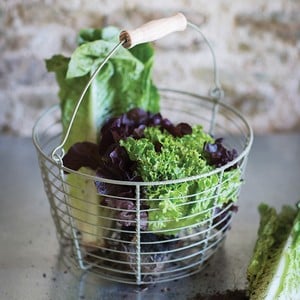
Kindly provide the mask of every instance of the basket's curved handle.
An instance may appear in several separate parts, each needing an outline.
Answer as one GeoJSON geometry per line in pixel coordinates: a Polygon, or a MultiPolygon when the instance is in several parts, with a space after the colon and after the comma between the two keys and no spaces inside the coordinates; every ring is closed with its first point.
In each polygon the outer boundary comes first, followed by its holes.
{"type": "Polygon", "coordinates": [[[58,164],[63,165],[62,160],[64,153],[63,147],[66,142],[79,107],[89,87],[94,79],[113,54],[122,46],[126,48],[131,48],[142,43],[154,41],[163,37],[173,32],[180,31],[184,31],[188,25],[193,28],[201,34],[209,48],[212,55],[214,68],[214,78],[215,86],[211,91],[211,95],[218,103],[222,97],[223,99],[224,93],[219,82],[218,72],[215,55],[212,47],[204,35],[196,25],[187,21],[186,17],[181,13],[177,13],[175,16],[153,20],[141,26],[134,30],[129,31],[127,30],[122,31],[119,36],[120,41],[108,54],[92,75],[90,79],[82,92],[80,97],[75,107],[68,127],[63,140],[52,152],[51,156],[58,164]]]}
{"type": "Polygon", "coordinates": [[[133,30],[124,30],[121,32],[119,37],[120,41],[123,41],[123,47],[128,48],[128,49],[142,43],[154,41],[159,39],[173,32],[180,31],[184,31],[187,26],[187,20],[185,16],[181,13],[177,13],[177,14],[171,17],[163,18],[151,21],[133,30]]]}

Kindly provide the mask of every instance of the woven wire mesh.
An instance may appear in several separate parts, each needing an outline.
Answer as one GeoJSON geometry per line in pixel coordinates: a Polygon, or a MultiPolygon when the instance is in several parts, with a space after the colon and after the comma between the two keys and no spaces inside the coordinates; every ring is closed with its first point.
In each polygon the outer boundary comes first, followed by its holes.
{"type": "Polygon", "coordinates": [[[125,182],[100,178],[95,176],[87,168],[78,172],[66,169],[51,158],[51,152],[62,140],[62,131],[59,106],[51,107],[37,122],[33,131],[33,139],[37,150],[44,187],[48,197],[59,241],[71,262],[83,269],[88,269],[104,278],[119,282],[135,284],[144,284],[174,280],[199,272],[221,244],[230,228],[234,207],[239,195],[248,156],[252,141],[252,132],[246,120],[234,109],[211,99],[179,91],[161,90],[161,113],[175,123],[187,121],[191,124],[201,124],[207,132],[216,137],[222,136],[227,147],[236,149],[239,154],[235,160],[208,173],[196,175],[192,177],[160,182],[125,182]],[[134,197],[121,197],[117,194],[98,194],[94,184],[102,181],[116,187],[126,187],[132,189],[134,197]],[[198,187],[191,192],[183,192],[179,195],[166,197],[164,196],[148,199],[147,194],[148,189],[168,189],[184,187],[187,183],[198,187]],[[177,216],[175,220],[167,213],[173,209],[190,212],[177,216]],[[163,213],[164,219],[144,218],[158,211],[163,213]],[[239,177],[239,183],[233,186],[228,184],[234,175],[239,177]],[[104,198],[108,201],[112,200],[117,204],[112,207],[104,204],[104,198]],[[210,181],[209,189],[205,189],[204,181],[210,181]],[[235,173],[230,171],[233,165],[237,166],[235,173]],[[123,227],[125,214],[128,223],[123,227]],[[82,182],[90,189],[82,189],[82,182]],[[161,202],[168,203],[168,206],[160,206],[161,202]]]}

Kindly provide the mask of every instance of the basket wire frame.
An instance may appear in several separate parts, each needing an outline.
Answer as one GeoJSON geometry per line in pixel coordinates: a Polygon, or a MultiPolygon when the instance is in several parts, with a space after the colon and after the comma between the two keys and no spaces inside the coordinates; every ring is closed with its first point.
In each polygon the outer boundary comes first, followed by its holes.
{"type": "Polygon", "coordinates": [[[62,137],[62,126],[60,120],[60,109],[57,104],[42,114],[33,128],[33,140],[36,148],[45,191],[48,198],[58,238],[69,261],[83,270],[89,270],[103,278],[118,282],[132,284],[148,284],[179,279],[199,272],[225,239],[231,223],[235,202],[238,198],[253,138],[252,130],[247,121],[238,111],[222,102],[223,93],[218,82],[219,77],[215,76],[215,86],[209,98],[191,93],[169,89],[161,89],[161,113],[169,118],[174,123],[188,120],[192,124],[201,124],[207,132],[215,136],[219,134],[226,138],[226,145],[237,150],[239,154],[233,161],[208,173],[198,174],[188,178],[156,182],[129,182],[105,179],[83,172],[69,170],[62,164],[63,146],[66,136],[62,137]],[[211,190],[199,189],[193,194],[182,195],[174,199],[166,199],[170,204],[187,210],[191,204],[199,205],[202,209],[183,217],[178,217],[178,222],[191,219],[195,221],[187,225],[172,229],[175,233],[169,234],[170,229],[155,229],[155,222],[174,222],[174,220],[148,220],[145,225],[142,216],[162,208],[149,206],[145,207],[145,203],[155,203],[163,199],[149,199],[145,197],[147,189],[164,185],[169,186],[179,186],[188,183],[200,184],[202,180],[214,180],[211,190]],[[79,188],[68,180],[71,175],[92,185],[98,181],[119,186],[131,186],[135,191],[135,198],[127,198],[110,195],[98,194],[96,204],[84,191],[75,198],[73,191],[79,188]],[[101,199],[106,197],[120,201],[131,201],[135,203],[135,207],[131,209],[103,206],[101,199]],[[129,224],[135,227],[134,231],[120,226],[120,212],[133,216],[129,224]],[[237,173],[229,171],[236,164],[240,183],[226,191],[226,183],[237,173]],[[167,233],[169,238],[147,241],[146,237],[153,234],[160,236],[167,233]],[[99,214],[91,213],[89,207],[97,207],[99,214]],[[78,216],[83,215],[88,217],[89,221],[83,220],[78,216]],[[220,206],[220,198],[228,201],[220,206]],[[81,203],[80,207],[73,203],[81,203]]]}

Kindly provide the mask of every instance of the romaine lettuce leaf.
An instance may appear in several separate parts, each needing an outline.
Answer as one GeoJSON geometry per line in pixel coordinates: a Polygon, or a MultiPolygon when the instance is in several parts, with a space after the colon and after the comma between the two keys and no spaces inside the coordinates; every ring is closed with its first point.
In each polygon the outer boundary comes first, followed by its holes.
{"type": "Polygon", "coordinates": [[[249,294],[251,300],[262,300],[266,299],[279,300],[289,300],[300,299],[300,211],[290,206],[284,206],[279,214],[275,209],[263,203],[259,207],[259,212],[261,217],[260,226],[258,232],[258,238],[254,250],[253,255],[248,266],[247,275],[249,283],[249,294]]]}
{"type": "MultiPolygon", "coordinates": [[[[66,152],[75,142],[82,141],[86,141],[97,142],[100,129],[106,120],[113,116],[119,115],[134,107],[138,107],[151,112],[159,112],[159,94],[151,79],[151,73],[153,65],[154,50],[150,44],[141,44],[130,50],[121,47],[98,74],[93,82],[78,111],[73,125],[72,130],[65,147],[66,152]]],[[[62,118],[64,133],[69,124],[76,104],[80,96],[92,73],[116,44],[119,30],[113,27],[109,27],[101,30],[89,29],[80,31],[79,42],[81,46],[77,46],[70,59],[61,55],[56,55],[46,61],[46,65],[49,72],[55,72],[57,81],[60,89],[59,94],[62,112],[62,118]]]]}

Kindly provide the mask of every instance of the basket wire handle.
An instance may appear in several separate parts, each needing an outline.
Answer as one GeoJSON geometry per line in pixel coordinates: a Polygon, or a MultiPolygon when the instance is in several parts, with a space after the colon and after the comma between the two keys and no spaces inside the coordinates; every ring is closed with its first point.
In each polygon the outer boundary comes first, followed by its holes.
{"type": "MultiPolygon", "coordinates": [[[[87,91],[93,81],[105,64],[121,46],[128,49],[142,43],[154,41],[159,39],[173,32],[180,31],[184,31],[188,25],[189,26],[201,34],[211,53],[213,61],[214,88],[210,92],[210,96],[215,100],[216,104],[224,97],[224,93],[219,80],[219,74],[214,51],[210,43],[197,25],[187,21],[186,17],[181,12],[171,17],[153,20],[133,30],[124,30],[120,33],[119,42],[108,54],[94,72],[81,94],[79,99],[75,107],[69,124],[64,137],[60,145],[59,145],[53,150],[51,155],[53,160],[55,160],[58,164],[63,165],[62,158],[65,154],[63,148],[67,140],[71,130],[75,117],[87,91]]],[[[216,114],[217,105],[216,105],[213,114],[216,114]]]]}
{"type": "Polygon", "coordinates": [[[79,108],[83,100],[85,95],[89,88],[91,84],[100,71],[106,63],[122,45],[125,41],[120,41],[108,54],[102,62],[97,68],[92,75],[81,94],[79,99],[75,107],[69,124],[67,129],[63,140],[60,145],[57,146],[53,151],[51,155],[53,160],[55,160],[57,163],[62,165],[62,159],[61,159],[64,155],[64,151],[63,147],[65,144],[68,138],[73,124],[79,108]]]}
{"type": "Polygon", "coordinates": [[[214,85],[215,85],[213,89],[210,92],[211,97],[219,101],[224,98],[224,92],[221,86],[219,78],[219,71],[218,71],[216,58],[212,45],[203,33],[198,26],[190,22],[186,23],[192,28],[198,32],[200,34],[207,45],[211,53],[213,62],[213,67],[214,85]]]}

